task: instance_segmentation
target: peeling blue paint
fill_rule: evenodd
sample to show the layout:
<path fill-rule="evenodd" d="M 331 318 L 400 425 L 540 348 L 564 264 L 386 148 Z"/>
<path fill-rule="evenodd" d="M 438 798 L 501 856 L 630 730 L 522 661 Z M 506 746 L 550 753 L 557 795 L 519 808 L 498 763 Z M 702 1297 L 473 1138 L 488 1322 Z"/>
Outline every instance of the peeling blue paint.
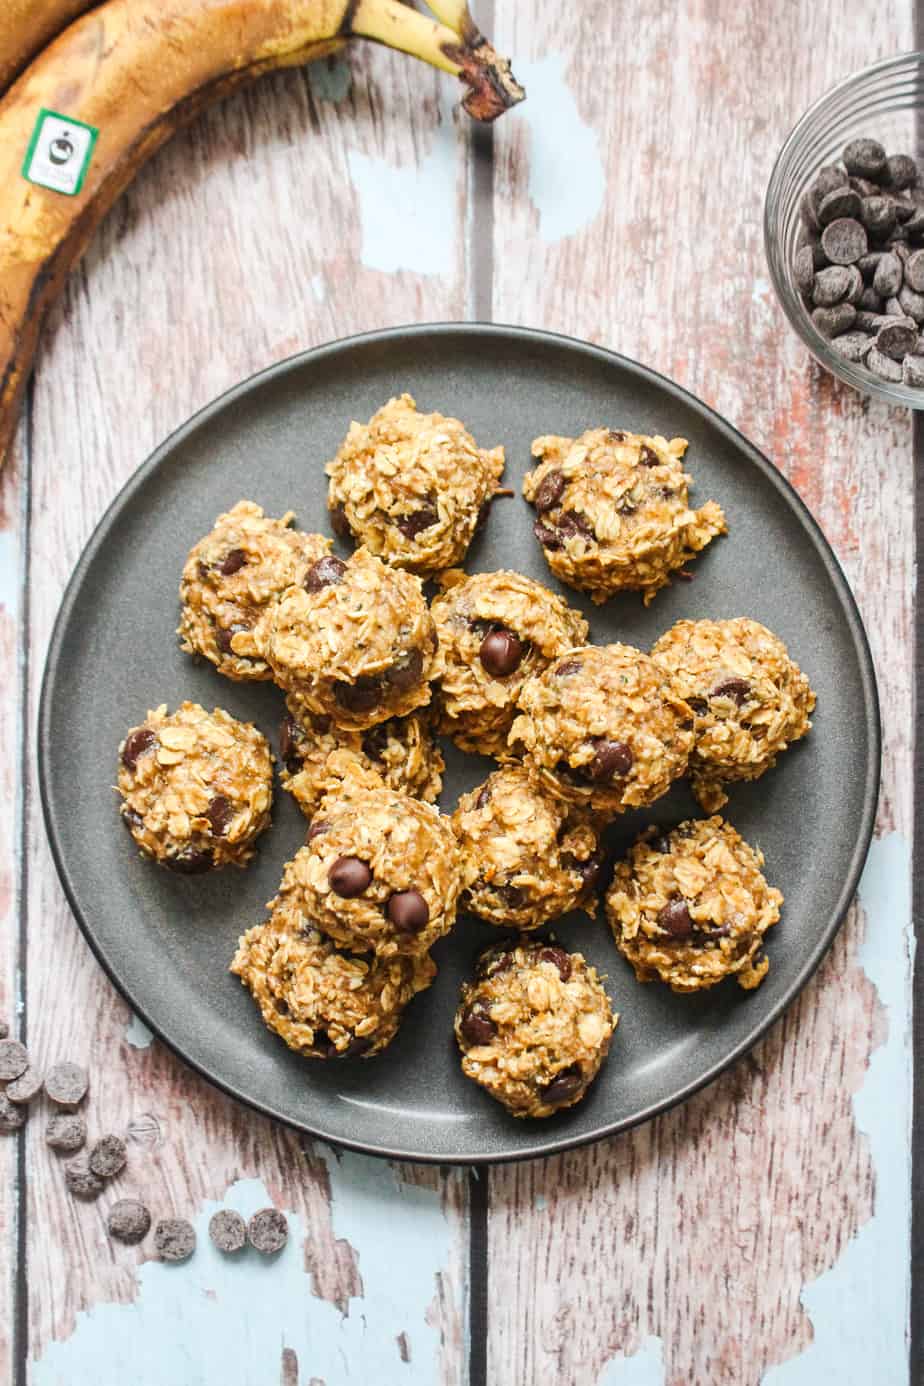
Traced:
<path fill-rule="evenodd" d="M 567 82 L 564 56 L 552 53 L 538 61 L 517 63 L 517 69 L 528 90 L 541 93 L 541 99 L 524 103 L 521 118 L 529 125 L 530 137 L 528 194 L 539 215 L 539 236 L 547 243 L 557 242 L 582 230 L 594 220 L 603 206 L 606 187 L 604 167 L 597 133 L 582 120 L 574 95 Z"/>
<path fill-rule="evenodd" d="M 318 100 L 336 104 L 345 99 L 351 88 L 352 75 L 350 65 L 346 60 L 332 57 L 312 63 L 307 69 L 309 85 L 312 93 Z"/>
<path fill-rule="evenodd" d="M 310 280 L 310 287 L 314 298 L 316 302 L 321 303 L 325 300 L 327 293 L 326 283 L 323 275 L 319 273 L 315 273 Z"/>
<path fill-rule="evenodd" d="M 664 1386 L 665 1380 L 663 1357 L 663 1340 L 653 1334 L 642 1341 L 637 1352 L 629 1356 L 617 1355 L 607 1363 L 597 1382 L 597 1386 Z"/>
<path fill-rule="evenodd" d="M 875 987 L 887 1017 L 888 1033 L 883 1045 L 872 1054 L 865 1081 L 853 1099 L 857 1126 L 868 1136 L 875 1177 L 875 1210 L 872 1219 L 858 1230 L 835 1265 L 802 1290 L 801 1300 L 813 1326 L 813 1342 L 801 1355 L 769 1369 L 761 1379 L 764 1386 L 907 1386 L 909 1375 L 907 1330 L 910 1299 L 910 1140 L 912 1067 L 910 1026 L 913 941 L 911 907 L 911 857 L 909 844 L 896 832 L 874 843 L 859 888 L 867 929 L 859 951 L 859 962 Z"/>
<path fill-rule="evenodd" d="M 440 121 L 434 133 L 430 150 L 414 165 L 398 168 L 382 157 L 351 150 L 348 154 L 350 177 L 358 199 L 362 234 L 361 262 L 368 268 L 388 273 L 404 269 L 426 275 L 452 274 L 457 259 L 456 228 L 456 197 L 459 151 L 448 93 L 440 99 Z"/>
<path fill-rule="evenodd" d="M 147 1049 L 153 1041 L 153 1034 L 144 1022 L 132 1012 L 125 1030 L 125 1038 L 128 1044 L 137 1049 Z"/>
<path fill-rule="evenodd" d="M 219 1206 L 236 1208 L 245 1217 L 272 1202 L 261 1180 L 249 1179 L 232 1184 L 222 1204 L 206 1202 L 194 1218 L 199 1243 L 192 1260 L 176 1267 L 149 1260 L 138 1269 L 136 1298 L 129 1304 L 98 1304 L 79 1314 L 71 1336 L 51 1344 L 32 1368 L 30 1386 L 68 1386 L 89 1381 L 95 1386 L 163 1386 L 167 1381 L 182 1386 L 247 1386 L 278 1381 L 284 1348 L 298 1360 L 298 1380 L 320 1379 L 328 1386 L 366 1386 L 370 1382 L 401 1382 L 403 1386 L 430 1386 L 439 1376 L 439 1331 L 425 1320 L 437 1290 L 437 1273 L 449 1269 L 452 1235 L 437 1192 L 406 1185 L 387 1163 L 321 1149 L 330 1176 L 334 1236 L 348 1239 L 356 1255 L 364 1292 L 349 1301 L 346 1313 L 313 1295 L 302 1252 L 306 1229 L 303 1219 L 289 1210 L 290 1240 L 279 1256 L 266 1260 L 249 1248 L 235 1257 L 223 1257 L 208 1240 L 208 1220 Z M 402 1362 L 397 1337 L 403 1331 L 410 1348 L 410 1362 Z"/>
<path fill-rule="evenodd" d="M 536 1211 L 542 1212 L 546 1210 L 548 1206 L 548 1200 L 542 1193 L 535 1195 L 534 1203 L 534 1207 Z"/>

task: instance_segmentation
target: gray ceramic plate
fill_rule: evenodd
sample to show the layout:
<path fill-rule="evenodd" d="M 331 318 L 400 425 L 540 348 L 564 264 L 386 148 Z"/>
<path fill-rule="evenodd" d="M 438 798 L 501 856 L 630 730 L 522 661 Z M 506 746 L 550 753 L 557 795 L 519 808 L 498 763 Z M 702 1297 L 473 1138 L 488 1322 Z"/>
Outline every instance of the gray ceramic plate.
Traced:
<path fill-rule="evenodd" d="M 653 372 L 590 345 L 521 329 L 443 324 L 382 332 L 336 343 L 281 363 L 234 389 L 184 426 L 137 472 L 106 513 L 77 566 L 57 622 L 46 667 L 39 730 L 40 776 L 47 826 L 60 875 L 75 915 L 101 963 L 133 1007 L 168 1045 L 217 1085 L 264 1112 L 332 1141 L 378 1154 L 444 1162 L 482 1162 L 548 1153 L 627 1128 L 686 1098 L 750 1048 L 804 985 L 829 945 L 857 885 L 873 825 L 880 755 L 876 690 L 866 636 L 845 579 L 821 533 L 791 488 L 759 453 L 707 407 Z M 813 733 L 757 784 L 735 789 L 727 813 L 745 837 L 765 850 L 768 877 L 787 897 L 782 921 L 769 936 L 770 973 L 759 990 L 748 995 L 732 983 L 699 997 L 676 996 L 660 985 L 640 986 L 616 952 L 602 918 L 568 917 L 557 932 L 605 973 L 613 1004 L 622 1016 L 607 1063 L 585 1101 L 572 1111 L 540 1123 L 516 1122 L 461 1075 L 450 1026 L 459 988 L 477 949 L 496 933 L 467 918 L 437 948 L 438 982 L 412 1004 L 397 1040 L 380 1058 L 324 1064 L 297 1058 L 264 1028 L 248 995 L 227 969 L 238 934 L 258 921 L 306 827 L 290 798 L 279 792 L 272 826 L 250 871 L 180 878 L 140 860 L 119 822 L 113 783 L 118 741 L 152 706 L 190 698 L 254 721 L 275 743 L 282 698 L 271 685 L 234 685 L 180 653 L 175 636 L 178 578 L 187 550 L 221 511 L 247 496 L 275 515 L 293 507 L 303 528 L 326 529 L 324 463 L 333 455 L 351 418 L 365 419 L 394 392 L 412 391 L 421 407 L 460 415 L 482 444 L 504 443 L 508 458 L 507 483 L 518 490 L 537 433 L 573 434 L 600 423 L 688 438 L 696 502 L 715 496 L 726 509 L 731 531 L 694 563 L 695 580 L 665 589 L 648 609 L 632 594 L 599 609 L 566 592 L 585 609 L 596 642 L 618 639 L 646 647 L 679 617 L 754 616 L 782 636 L 820 695 Z M 489 525 L 470 553 L 469 568 L 514 567 L 552 585 L 520 495 L 496 503 Z M 684 784 L 646 813 L 626 816 L 610 832 L 617 851 L 649 820 L 667 824 L 696 811 Z M 482 779 L 489 765 L 450 750 L 443 807 Z"/>

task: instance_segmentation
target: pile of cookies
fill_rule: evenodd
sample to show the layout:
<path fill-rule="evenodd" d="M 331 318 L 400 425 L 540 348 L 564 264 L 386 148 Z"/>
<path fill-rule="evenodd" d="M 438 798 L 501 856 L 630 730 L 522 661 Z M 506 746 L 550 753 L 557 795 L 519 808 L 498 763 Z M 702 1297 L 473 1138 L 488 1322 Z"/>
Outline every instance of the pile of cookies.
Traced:
<path fill-rule="evenodd" d="M 580 1100 L 603 1063 L 617 1019 L 593 966 L 533 932 L 576 907 L 594 916 L 605 871 L 600 834 L 615 814 L 650 805 L 684 775 L 710 815 L 725 803 L 725 783 L 756 778 L 809 729 L 815 695 L 779 639 L 752 619 L 680 621 L 646 653 L 624 644 L 593 645 L 584 616 L 544 585 L 511 570 L 467 574 L 458 566 L 501 489 L 504 449 L 480 449 L 459 419 L 419 412 L 409 395 L 391 400 L 366 424 L 353 423 L 328 472 L 331 528 L 358 545 L 346 561 L 333 553 L 330 538 L 293 529 L 291 513 L 274 520 L 249 501 L 238 502 L 192 550 L 182 574 L 180 642 L 231 680 L 274 680 L 286 697 L 279 747 L 280 778 L 309 821 L 305 844 L 287 865 L 267 919 L 242 936 L 231 967 L 250 990 L 266 1022 L 290 1047 L 312 1058 L 372 1057 L 393 1039 L 406 1006 L 436 975 L 430 951 L 463 909 L 518 935 L 487 950 L 463 993 L 455 1025 L 464 1071 L 517 1116 L 545 1117 Z M 649 600 L 727 525 L 716 501 L 691 510 L 683 441 L 596 428 L 578 438 L 540 437 L 522 490 L 535 511 L 535 533 L 554 575 L 600 602 L 629 589 Z M 734 975 L 745 988 L 758 985 L 769 966 L 761 948 L 783 898 L 762 876 L 763 857 L 717 815 L 641 836 L 606 890 L 606 913 L 617 946 L 643 981 L 658 978 L 680 993 L 698 990 Z M 248 862 L 271 813 L 273 756 L 261 732 L 223 712 L 185 702 L 174 714 L 157 707 L 121 744 L 118 782 L 123 820 L 143 853 L 174 871 L 199 872 Z M 447 817 L 436 808 L 444 767 L 436 736 L 500 763 Z"/>

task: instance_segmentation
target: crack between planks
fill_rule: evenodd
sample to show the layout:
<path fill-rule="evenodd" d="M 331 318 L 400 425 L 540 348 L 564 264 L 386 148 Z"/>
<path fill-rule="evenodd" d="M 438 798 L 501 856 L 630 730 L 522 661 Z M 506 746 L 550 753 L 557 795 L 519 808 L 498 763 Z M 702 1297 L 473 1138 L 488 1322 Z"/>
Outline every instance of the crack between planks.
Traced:
<path fill-rule="evenodd" d="M 487 1386 L 488 1292 L 488 1230 L 489 1168 L 472 1168 L 469 1172 L 469 1268 L 468 1320 L 469 1358 L 468 1386 Z"/>

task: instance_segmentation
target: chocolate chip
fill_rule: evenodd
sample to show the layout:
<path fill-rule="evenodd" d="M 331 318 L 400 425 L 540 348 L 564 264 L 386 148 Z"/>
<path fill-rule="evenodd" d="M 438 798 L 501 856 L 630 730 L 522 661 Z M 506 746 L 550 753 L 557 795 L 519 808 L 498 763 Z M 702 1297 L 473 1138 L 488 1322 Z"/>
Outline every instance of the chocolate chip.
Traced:
<path fill-rule="evenodd" d="M 559 551 L 563 546 L 563 539 L 558 530 L 544 524 L 537 520 L 533 526 L 533 533 L 542 546 L 551 551 Z"/>
<path fill-rule="evenodd" d="M 869 369 L 882 379 L 891 383 L 899 383 L 902 379 L 902 367 L 898 362 L 883 354 L 874 345 L 866 355 L 866 364 Z"/>
<path fill-rule="evenodd" d="M 369 676 L 362 676 L 352 683 L 339 680 L 334 683 L 333 690 L 337 701 L 349 711 L 358 714 L 368 712 L 381 701 L 382 692 L 379 679 Z"/>
<path fill-rule="evenodd" d="M 864 197 L 861 207 L 860 219 L 871 237 L 875 240 L 882 241 L 886 240 L 896 226 L 896 215 L 892 200 L 878 195 Z"/>
<path fill-rule="evenodd" d="M 900 226 L 904 225 L 916 215 L 917 209 L 916 204 L 909 199 L 906 200 L 908 194 L 900 194 L 892 198 L 892 204 L 896 219 Z"/>
<path fill-rule="evenodd" d="M 134 1199 L 122 1199 L 113 1204 L 107 1215 L 107 1230 L 112 1238 L 129 1245 L 139 1244 L 146 1236 L 151 1227 L 151 1214 L 144 1204 Z"/>
<path fill-rule="evenodd" d="M 541 514 L 554 508 L 560 500 L 565 488 L 566 482 L 563 473 L 556 469 L 548 472 L 537 488 L 533 503 L 537 513 Z"/>
<path fill-rule="evenodd" d="M 897 294 L 902 284 L 903 271 L 901 260 L 895 255 L 891 253 L 885 253 L 881 257 L 873 275 L 872 285 L 875 292 L 883 298 L 891 297 Z"/>
<path fill-rule="evenodd" d="M 575 868 L 583 879 L 583 890 L 588 893 L 594 891 L 598 885 L 604 868 L 604 858 L 602 853 L 596 852 L 583 861 L 575 863 Z"/>
<path fill-rule="evenodd" d="M 364 752 L 370 759 L 380 762 L 384 760 L 388 744 L 388 733 L 385 724 L 379 724 L 364 733 L 362 740 L 362 748 Z"/>
<path fill-rule="evenodd" d="M 821 335 L 829 339 L 833 338 L 848 330 L 853 326 L 856 315 L 856 311 L 853 306 L 847 303 L 841 303 L 833 307 L 828 308 L 824 307 L 815 308 L 811 314 L 812 320 Z"/>
<path fill-rule="evenodd" d="M 430 912 L 428 903 L 419 891 L 412 889 L 395 893 L 389 898 L 386 909 L 386 914 L 391 922 L 399 932 L 413 934 L 420 933 L 429 922 Z"/>
<path fill-rule="evenodd" d="M 540 960 L 553 964 L 557 969 L 563 982 L 567 982 L 571 978 L 572 966 L 571 959 L 565 950 L 557 946 L 551 945 L 542 948 L 539 952 L 538 956 Z"/>
<path fill-rule="evenodd" d="M 210 823 L 213 835 L 217 837 L 223 836 L 229 824 L 235 815 L 236 811 L 234 806 L 225 795 L 217 795 L 212 798 L 204 815 Z"/>
<path fill-rule="evenodd" d="M 91 1170 L 88 1163 L 84 1157 L 79 1157 L 64 1166 L 65 1183 L 71 1194 L 79 1198 L 89 1200 L 96 1199 L 105 1187 L 105 1181 Z"/>
<path fill-rule="evenodd" d="M 143 726 L 134 730 L 126 737 L 121 754 L 122 763 L 130 772 L 134 770 L 140 756 L 157 744 L 156 734 L 149 728 Z"/>
<path fill-rule="evenodd" d="M 924 322 L 924 295 L 917 293 L 905 284 L 898 292 L 898 302 L 903 313 L 914 321 L 920 327 Z"/>
<path fill-rule="evenodd" d="M 384 677 L 391 686 L 401 691 L 405 691 L 420 683 L 423 670 L 423 656 L 420 649 L 415 648 L 399 655 L 392 665 L 385 671 Z"/>
<path fill-rule="evenodd" d="M 283 998 L 278 996 L 273 998 L 273 1002 L 274 1008 L 278 1014 L 285 1016 L 290 1015 L 290 1009 L 287 1001 Z"/>
<path fill-rule="evenodd" d="M 662 464 L 662 460 L 658 453 L 647 444 L 643 444 L 640 449 L 639 454 L 639 464 L 646 467 L 654 467 Z"/>
<path fill-rule="evenodd" d="M 819 223 L 825 227 L 840 219 L 859 218 L 862 207 L 862 201 L 859 195 L 847 186 L 833 190 L 824 196 L 816 209 Z"/>
<path fill-rule="evenodd" d="M 857 267 L 860 271 L 863 278 L 866 283 L 871 284 L 874 277 L 875 271 L 884 254 L 890 253 L 883 251 L 871 251 L 857 262 Z"/>
<path fill-rule="evenodd" d="M 722 680 L 712 689 L 711 696 L 731 698 L 740 707 L 747 701 L 751 691 L 750 683 L 746 679 L 732 676 Z"/>
<path fill-rule="evenodd" d="M 924 355 L 909 354 L 905 356 L 902 365 L 902 379 L 904 384 L 917 387 L 924 386 Z"/>
<path fill-rule="evenodd" d="M 467 1044 L 473 1047 L 488 1045 L 497 1034 L 497 1025 L 482 1008 L 473 1006 L 464 1013 L 460 1023 L 460 1032 L 463 1039 Z"/>
<path fill-rule="evenodd" d="M 818 218 L 815 198 L 812 189 L 807 189 L 803 194 L 800 200 L 800 215 L 804 228 L 812 232 L 819 232 L 821 228 Z"/>
<path fill-rule="evenodd" d="M 343 505 L 338 504 L 329 508 L 331 526 L 337 536 L 345 540 L 352 537 L 352 529 L 347 519 Z"/>
<path fill-rule="evenodd" d="M 595 747 L 594 757 L 584 771 L 595 783 L 604 782 L 623 777 L 629 773 L 634 761 L 633 753 L 628 745 L 622 742 L 599 738 L 592 743 Z"/>
<path fill-rule="evenodd" d="M 514 965 L 515 961 L 513 952 L 505 949 L 488 948 L 476 959 L 476 973 L 478 977 L 492 976 L 511 969 Z"/>
<path fill-rule="evenodd" d="M 278 1209 L 268 1207 L 255 1212 L 247 1224 L 248 1239 L 255 1250 L 264 1255 L 272 1255 L 280 1252 L 287 1243 L 288 1235 L 288 1227 L 286 1218 Z"/>
<path fill-rule="evenodd" d="M 4 1092 L 0 1091 L 0 1132 L 7 1133 L 12 1133 L 22 1128 L 27 1119 L 28 1113 L 26 1106 L 11 1103 Z"/>
<path fill-rule="evenodd" d="M 863 200 L 873 197 L 877 197 L 881 195 L 882 191 L 881 187 L 876 183 L 867 178 L 852 176 L 849 179 L 849 185 L 851 189 L 859 194 Z"/>
<path fill-rule="evenodd" d="M 230 550 L 223 559 L 216 567 L 223 576 L 231 576 L 240 570 L 247 562 L 247 556 L 243 550 L 236 548 Z"/>
<path fill-rule="evenodd" d="M 196 1231 L 188 1220 L 180 1218 L 170 1218 L 157 1221 L 154 1230 L 154 1243 L 156 1254 L 163 1262 L 181 1262 L 190 1258 L 196 1247 Z"/>
<path fill-rule="evenodd" d="M 363 893 L 372 881 L 373 873 L 368 864 L 355 856 L 342 856 L 337 858 L 328 871 L 328 881 L 332 890 L 342 898 L 354 898 Z"/>
<path fill-rule="evenodd" d="M 18 1078 L 25 1073 L 29 1066 L 29 1056 L 25 1046 L 18 1041 L 11 1039 L 0 1040 L 0 1082 L 7 1082 Z"/>
<path fill-rule="evenodd" d="M 344 1050 L 340 1051 L 340 1057 L 347 1058 L 359 1057 L 366 1053 L 373 1045 L 373 1037 L 369 1036 L 357 1036 L 352 1039 Z"/>
<path fill-rule="evenodd" d="M 395 521 L 396 526 L 409 541 L 414 541 L 419 534 L 437 523 L 439 517 L 437 507 L 431 502 L 426 502 L 417 510 Z"/>
<path fill-rule="evenodd" d="M 298 750 L 300 727 L 296 719 L 289 714 L 283 720 L 280 727 L 279 740 L 280 757 L 289 774 L 296 774 L 302 768 L 302 758 Z"/>
<path fill-rule="evenodd" d="M 487 783 L 481 787 L 475 802 L 475 808 L 479 810 L 484 808 L 490 800 L 491 794 L 491 786 Z"/>
<path fill-rule="evenodd" d="M 524 644 L 510 631 L 504 628 L 496 628 L 486 635 L 480 647 L 479 654 L 480 662 L 487 673 L 495 678 L 508 677 L 518 669 L 524 656 Z"/>
<path fill-rule="evenodd" d="M 848 173 L 866 178 L 877 179 L 881 177 L 886 165 L 886 151 L 878 141 L 867 138 L 858 138 L 845 145 L 842 156 L 844 165 Z"/>
<path fill-rule="evenodd" d="M 346 562 L 334 555 L 327 555 L 318 560 L 309 568 L 304 580 L 304 589 L 310 593 L 315 593 L 327 587 L 340 584 L 347 567 Z"/>
<path fill-rule="evenodd" d="M 595 538 L 595 533 L 591 521 L 586 517 L 575 511 L 571 510 L 563 513 L 557 524 L 558 531 L 566 539 L 579 535 L 586 538 Z"/>
<path fill-rule="evenodd" d="M 583 665 L 581 659 L 567 659 L 556 666 L 556 674 L 560 677 L 566 677 L 576 673 L 582 669 Z"/>
<path fill-rule="evenodd" d="M 826 226 L 822 234 L 822 246 L 827 257 L 833 264 L 850 264 L 859 260 L 869 250 L 867 232 L 860 222 L 850 217 L 840 217 Z"/>
<path fill-rule="evenodd" d="M 693 925 L 687 904 L 681 897 L 674 897 L 658 912 L 657 921 L 659 926 L 674 937 L 684 937 L 693 932 Z"/>
<path fill-rule="evenodd" d="M 814 287 L 815 271 L 814 255 L 812 248 L 806 245 L 797 250 L 793 262 L 793 271 L 796 284 L 801 293 L 810 295 Z"/>
<path fill-rule="evenodd" d="M 850 272 L 854 267 L 837 265 L 822 270 L 813 277 L 812 294 L 815 305 L 831 307 L 847 298 L 852 282 Z"/>
<path fill-rule="evenodd" d="M 88 1159 L 89 1168 L 97 1176 L 104 1179 L 112 1178 L 124 1168 L 127 1161 L 127 1151 L 124 1141 L 114 1133 L 100 1138 L 90 1152 Z"/>
<path fill-rule="evenodd" d="M 76 1113 L 62 1112 L 54 1115 L 48 1123 L 45 1133 L 46 1144 L 55 1151 L 73 1152 L 82 1148 L 85 1143 L 87 1134 L 86 1122 L 82 1115 Z"/>
<path fill-rule="evenodd" d="M 203 874 L 211 869 L 213 865 L 213 858 L 210 850 L 203 848 L 199 849 L 189 848 L 175 855 L 164 859 L 164 865 L 176 874 L 189 875 Z"/>
<path fill-rule="evenodd" d="M 832 348 L 843 357 L 852 362 L 859 363 L 864 359 L 873 343 L 871 339 L 864 331 L 851 331 L 834 338 L 831 343 Z"/>
<path fill-rule="evenodd" d="M 36 1068 L 30 1066 L 17 1078 L 8 1084 L 6 1088 L 6 1096 L 12 1102 L 19 1104 L 28 1104 L 42 1091 L 43 1085 L 42 1073 Z"/>
<path fill-rule="evenodd" d="M 661 854 L 666 855 L 671 852 L 671 846 L 669 834 L 658 834 L 651 842 L 651 847 L 657 852 Z"/>
<path fill-rule="evenodd" d="M 628 434 L 623 430 L 619 430 L 609 429 L 607 432 L 608 439 L 614 443 L 618 443 L 626 441 Z"/>
<path fill-rule="evenodd" d="M 554 1079 L 540 1089 L 541 1096 L 548 1105 L 555 1106 L 560 1105 L 573 1099 L 581 1089 L 583 1085 L 583 1076 L 581 1068 L 577 1063 L 559 1071 Z"/>
<path fill-rule="evenodd" d="M 905 281 L 912 290 L 918 293 L 924 293 L 924 250 L 917 250 L 910 255 L 905 263 L 904 274 Z"/>
<path fill-rule="evenodd" d="M 217 627 L 215 633 L 216 645 L 222 654 L 233 654 L 232 645 L 232 639 L 236 634 L 248 631 L 250 628 L 246 623 L 236 622 L 229 627 Z M 240 658 L 244 656 L 234 656 Z"/>
<path fill-rule="evenodd" d="M 517 910 L 523 907 L 527 899 L 526 893 L 523 888 L 507 883 L 494 886 L 494 892 L 501 905 L 510 910 Z"/>
<path fill-rule="evenodd" d="M 311 1051 L 315 1056 L 326 1060 L 335 1058 L 339 1055 L 336 1046 L 324 1029 L 317 1029 L 314 1033 Z"/>
<path fill-rule="evenodd" d="M 329 821 L 318 818 L 314 818 L 311 822 L 306 835 L 306 842 L 310 842 L 330 828 Z"/>
<path fill-rule="evenodd" d="M 917 166 L 914 159 L 907 155 L 898 154 L 889 156 L 886 160 L 884 169 L 881 176 L 881 181 L 892 190 L 897 192 L 913 186 L 917 180 L 918 174 Z"/>
<path fill-rule="evenodd" d="M 918 336 L 915 326 L 909 326 L 897 320 L 880 328 L 877 334 L 875 342 L 876 347 L 880 353 L 896 361 L 902 360 L 904 356 L 914 350 Z"/>
<path fill-rule="evenodd" d="M 67 1108 L 76 1108 L 85 1096 L 89 1085 L 87 1071 L 81 1066 L 67 1061 L 53 1067 L 46 1076 L 44 1086 L 47 1097 L 56 1105 Z"/>
<path fill-rule="evenodd" d="M 216 1248 L 223 1253 L 230 1254 L 238 1252 L 246 1245 L 247 1231 L 245 1220 L 237 1211 L 230 1209 L 221 1209 L 211 1216 L 208 1227 L 209 1237 Z"/>

